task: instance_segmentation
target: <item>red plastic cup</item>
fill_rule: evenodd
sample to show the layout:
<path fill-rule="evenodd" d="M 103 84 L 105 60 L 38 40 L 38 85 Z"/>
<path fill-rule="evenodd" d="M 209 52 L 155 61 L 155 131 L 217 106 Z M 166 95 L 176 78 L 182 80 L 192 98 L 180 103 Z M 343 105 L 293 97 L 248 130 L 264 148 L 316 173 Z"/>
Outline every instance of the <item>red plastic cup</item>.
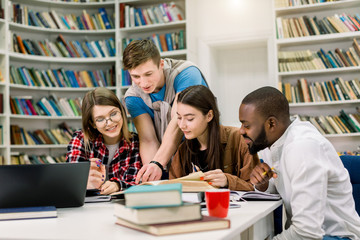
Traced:
<path fill-rule="evenodd" d="M 212 190 L 207 190 L 205 193 L 206 203 L 207 209 L 209 213 L 210 216 L 223 218 L 227 217 L 229 207 L 230 199 L 230 190 L 228 189 L 214 189 Z"/>

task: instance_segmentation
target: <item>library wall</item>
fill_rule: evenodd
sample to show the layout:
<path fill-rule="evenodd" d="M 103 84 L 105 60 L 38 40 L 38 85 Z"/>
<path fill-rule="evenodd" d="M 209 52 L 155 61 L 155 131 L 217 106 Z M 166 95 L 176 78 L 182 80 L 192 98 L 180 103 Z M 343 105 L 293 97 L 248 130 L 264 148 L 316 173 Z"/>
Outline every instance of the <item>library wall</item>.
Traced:
<path fill-rule="evenodd" d="M 265 85 L 269 85 L 268 68 L 266 59 L 268 58 L 267 49 L 267 44 L 263 41 L 248 44 L 231 45 L 229 46 L 217 48 L 215 54 L 218 64 L 216 65 L 217 77 L 218 81 L 214 81 L 211 86 L 218 99 L 218 105 L 221 111 L 221 120 L 223 125 L 239 126 L 241 125 L 238 118 L 238 111 L 241 101 L 249 92 Z"/>
<path fill-rule="evenodd" d="M 222 116 L 222 124 L 238 126 L 238 106 L 245 95 L 251 91 L 261 86 L 268 85 L 274 85 L 274 80 L 270 81 L 271 72 L 273 61 L 269 62 L 268 59 L 274 59 L 269 55 L 268 42 L 272 37 L 272 30 L 271 1 L 265 0 L 224 0 L 220 1 L 214 0 L 195 0 L 189 2 L 188 11 L 188 22 L 196 22 L 196 24 L 190 24 L 187 32 L 191 31 L 192 38 L 188 39 L 189 53 L 188 58 L 197 63 L 206 76 L 211 88 L 217 96 Z M 247 84 L 250 82 L 255 84 Z"/>

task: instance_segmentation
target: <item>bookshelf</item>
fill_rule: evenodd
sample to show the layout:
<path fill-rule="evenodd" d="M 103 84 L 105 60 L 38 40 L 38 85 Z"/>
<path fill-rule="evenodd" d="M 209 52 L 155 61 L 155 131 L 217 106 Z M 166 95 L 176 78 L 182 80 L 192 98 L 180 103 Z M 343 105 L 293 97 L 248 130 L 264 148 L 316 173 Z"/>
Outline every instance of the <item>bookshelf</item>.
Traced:
<path fill-rule="evenodd" d="M 75 116 L 67 114 L 57 115 L 48 115 L 44 112 L 38 115 L 22 112 L 16 112 L 16 108 L 12 108 L 10 99 L 31 99 L 33 106 L 43 98 L 49 99 L 52 95 L 62 98 L 71 99 L 82 98 L 86 92 L 97 86 L 95 80 L 99 86 L 101 81 L 107 87 L 115 91 L 118 97 L 122 98 L 129 86 L 123 83 L 123 78 L 121 68 L 121 63 L 123 47 L 122 39 L 129 38 L 134 39 L 150 37 L 155 34 L 163 34 L 183 31 L 184 37 L 184 48 L 162 52 L 160 56 L 182 59 L 186 59 L 187 55 L 186 44 L 186 25 L 185 10 L 187 0 L 164 1 L 152 0 L 116 0 L 112 1 L 83 3 L 40 0 L 0 0 L 5 11 L 5 18 L 0 20 L 0 69 L 5 81 L 0 83 L 0 92 L 3 96 L 4 113 L 0 113 L 0 125 L 3 126 L 2 131 L 4 144 L 0 144 L 0 155 L 4 157 L 6 164 L 11 164 L 12 157 L 24 153 L 30 155 L 47 155 L 58 157 L 65 153 L 67 144 L 38 144 L 34 145 L 20 144 L 11 144 L 11 136 L 12 126 L 16 126 L 32 134 L 35 130 L 56 129 L 61 123 L 65 122 L 73 129 L 81 128 L 81 116 Z M 14 51 L 14 34 L 20 36 L 21 40 L 29 40 L 37 43 L 42 42 L 45 47 L 45 39 L 55 45 L 61 35 L 67 44 L 74 43 L 74 48 L 69 49 L 75 53 L 75 42 L 90 42 L 103 41 L 113 38 L 114 50 L 113 56 L 103 54 L 89 57 L 81 56 L 71 57 L 55 54 L 46 55 L 45 50 L 39 54 L 25 54 L 20 51 Z M 169 6 L 172 1 L 183 11 L 184 19 L 180 20 L 141 26 L 120 27 L 121 14 L 120 5 L 127 5 L 135 9 L 145 9 L 154 7 L 164 3 Z M 60 17 L 65 16 L 70 28 L 58 28 L 46 27 L 44 23 L 36 25 L 32 19 L 25 21 L 25 17 L 17 17 L 14 22 L 14 4 L 21 9 L 20 14 L 39 13 L 43 14 L 54 12 Z M 84 11 L 95 20 L 100 8 L 105 9 L 108 18 L 112 18 L 112 29 L 81 29 L 80 25 L 71 28 L 69 14 L 74 19 L 83 15 Z M 79 81 L 84 80 L 84 72 L 89 72 L 93 85 L 86 83 L 80 84 Z M 74 86 L 70 78 L 72 72 L 76 77 L 80 87 Z M 35 81 L 35 74 L 40 74 L 38 76 L 42 83 Z M 46 46 L 48 53 L 53 52 L 50 46 Z M 100 22 L 95 23 L 93 19 L 93 25 L 101 26 Z M 27 73 L 33 80 L 33 84 L 29 79 Z M 40 22 L 40 17 L 36 20 Z M 98 79 L 108 79 L 103 81 Z M 57 106 L 61 111 L 61 106 Z"/>
<path fill-rule="evenodd" d="M 356 109 L 360 104 L 360 97 L 345 99 L 345 95 L 339 96 L 343 93 L 336 93 L 342 90 L 340 83 L 335 80 L 338 78 L 353 82 L 360 78 L 360 63 L 353 64 L 353 66 L 322 67 L 314 61 L 325 62 L 320 58 L 316 61 L 317 54 L 322 48 L 325 54 L 329 56 L 336 64 L 340 57 L 335 54 L 331 57 L 329 51 L 335 52 L 337 48 L 347 51 L 354 47 L 353 42 L 355 38 L 359 44 L 360 38 L 360 29 L 337 32 L 326 32 L 322 26 L 320 22 L 338 15 L 345 13 L 348 19 L 360 13 L 360 0 L 347 0 L 291 6 L 286 6 L 287 0 L 273 0 L 274 8 L 273 12 L 274 26 L 274 40 L 276 61 L 275 78 L 276 84 L 284 93 L 287 97 L 290 103 L 290 113 L 294 115 L 314 117 L 325 116 L 340 116 L 339 112 L 343 110 L 347 115 L 352 114 L 359 114 Z M 349 132 L 323 132 L 324 136 L 332 143 L 338 152 L 359 150 L 360 144 L 360 130 L 354 129 L 357 131 Z M 316 54 L 297 56 L 310 62 L 302 65 L 292 66 L 285 70 L 278 59 L 282 56 L 282 52 L 299 51 L 303 51 L 308 50 Z M 323 87 L 331 82 L 335 88 L 338 84 L 338 90 L 334 89 L 337 96 L 330 100 L 331 96 L 326 98 L 326 92 L 323 91 L 323 100 L 320 95 L 321 87 L 315 88 L 324 83 Z M 311 30 L 316 34 L 310 34 L 311 22 L 308 26 L 305 19 L 302 27 L 301 22 L 305 15 L 309 19 L 316 17 L 318 33 L 317 35 L 315 30 Z M 310 95 L 310 99 L 301 101 L 293 99 L 298 95 L 306 93 L 306 91 L 310 92 L 306 96 Z M 298 86 L 299 91 L 297 95 L 295 90 L 289 92 L 285 85 L 295 88 Z M 306 79 L 306 84 L 301 85 L 301 79 Z M 309 31 L 307 35 L 304 27 Z M 321 27 L 324 31 L 319 31 Z M 286 5 L 280 5 L 281 2 Z M 327 123 L 331 126 L 331 122 Z"/>
<path fill-rule="evenodd" d="M 187 59 L 186 40 L 187 37 L 186 32 L 187 23 L 186 22 L 186 0 L 174 1 L 166 0 L 162 1 L 152 0 L 119 0 L 119 9 L 120 12 L 126 12 L 123 15 L 120 13 L 120 17 L 123 16 L 123 19 L 119 19 L 120 22 L 120 26 L 117 32 L 119 41 L 119 52 L 122 53 L 125 47 L 124 40 L 135 39 L 141 39 L 150 38 L 154 35 L 160 35 L 182 32 L 184 33 L 183 38 L 184 43 L 181 49 L 166 50 L 160 51 L 161 58 L 166 58 Z M 150 8 L 155 12 L 154 8 L 158 8 L 159 4 L 166 4 L 168 7 L 172 1 L 179 9 L 182 13 L 182 19 L 169 19 L 169 22 L 164 22 L 154 21 L 149 24 L 136 26 L 132 26 L 131 16 L 127 17 L 127 10 L 129 13 L 134 9 L 141 9 L 142 11 L 147 10 Z M 121 97 L 124 95 L 129 86 L 124 79 L 125 75 L 121 71 L 120 86 Z M 120 54 L 120 59 L 122 59 L 122 55 Z M 124 8 L 124 10 L 120 9 Z M 121 68 L 120 64 L 119 68 Z"/>

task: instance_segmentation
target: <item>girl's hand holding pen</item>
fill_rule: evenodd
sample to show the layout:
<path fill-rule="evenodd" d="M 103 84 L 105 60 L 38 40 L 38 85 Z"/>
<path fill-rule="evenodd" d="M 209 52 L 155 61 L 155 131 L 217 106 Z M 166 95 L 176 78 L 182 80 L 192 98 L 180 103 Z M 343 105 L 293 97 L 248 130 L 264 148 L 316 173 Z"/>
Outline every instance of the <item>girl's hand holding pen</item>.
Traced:
<path fill-rule="evenodd" d="M 191 163 L 193 167 L 193 172 L 197 172 L 200 171 L 200 168 L 196 165 L 192 163 Z"/>
<path fill-rule="evenodd" d="M 215 187 L 227 187 L 228 185 L 227 177 L 226 176 L 221 169 L 216 169 L 204 173 L 205 175 L 204 179 L 206 182 L 207 180 L 209 184 Z"/>
<path fill-rule="evenodd" d="M 103 165 L 101 160 L 97 158 L 91 158 L 90 161 L 90 165 L 89 176 L 88 180 L 87 189 L 100 189 L 101 185 L 104 183 L 105 179 L 106 169 L 105 171 L 105 166 Z"/>
<path fill-rule="evenodd" d="M 269 180 L 272 178 L 277 178 L 277 174 L 274 170 L 274 168 L 270 168 L 270 167 L 268 164 L 264 163 L 260 163 L 255 167 L 250 175 L 250 180 L 252 184 L 254 184 L 257 189 L 261 191 L 265 191 L 268 187 Z"/>

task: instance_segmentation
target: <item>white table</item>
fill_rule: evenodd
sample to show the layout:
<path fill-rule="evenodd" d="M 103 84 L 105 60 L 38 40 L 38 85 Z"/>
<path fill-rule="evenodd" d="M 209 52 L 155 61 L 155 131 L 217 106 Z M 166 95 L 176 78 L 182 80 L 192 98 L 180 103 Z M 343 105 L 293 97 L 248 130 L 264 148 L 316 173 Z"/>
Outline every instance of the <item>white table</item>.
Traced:
<path fill-rule="evenodd" d="M 231 228 L 224 230 L 210 231 L 194 233 L 171 235 L 161 237 L 157 237 L 144 233 L 123 227 L 115 224 L 114 209 L 114 203 L 87 203 L 83 207 L 75 208 L 58 208 L 58 218 L 43 219 L 25 220 L 0 221 L 0 239 L 34 239 L 94 239 L 98 240 L 103 239 L 109 240 L 110 239 L 142 239 L 165 239 L 169 240 L 214 239 L 264 239 L 269 236 L 273 236 L 273 210 L 282 204 L 282 201 L 255 201 L 242 204 L 241 208 L 231 209 L 227 218 L 231 220 Z M 207 214 L 206 210 L 203 214 Z"/>

